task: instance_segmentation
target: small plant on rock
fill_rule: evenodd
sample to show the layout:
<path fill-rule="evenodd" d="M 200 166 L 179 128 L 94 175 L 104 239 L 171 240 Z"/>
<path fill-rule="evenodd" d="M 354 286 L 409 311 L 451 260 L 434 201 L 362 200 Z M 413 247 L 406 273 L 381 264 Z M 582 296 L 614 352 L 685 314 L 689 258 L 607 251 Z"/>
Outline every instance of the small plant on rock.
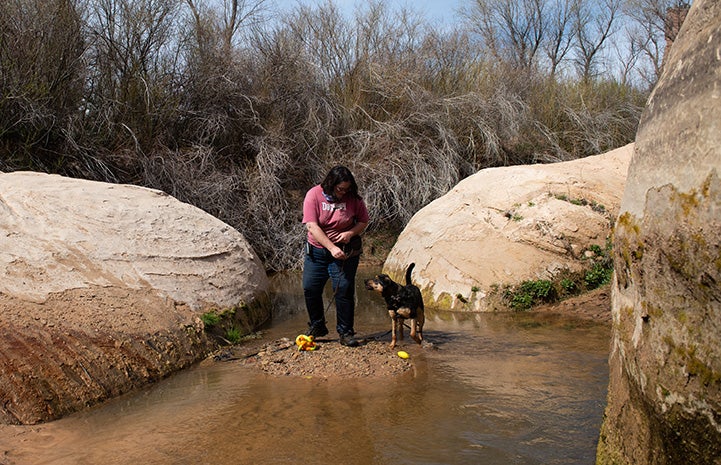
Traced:
<path fill-rule="evenodd" d="M 613 271 L 613 267 L 607 267 L 602 263 L 595 263 L 592 267 L 585 275 L 584 280 L 587 289 L 592 290 L 608 283 L 611 279 Z"/>
<path fill-rule="evenodd" d="M 603 255 L 603 251 L 601 247 L 599 245 L 593 244 L 588 247 L 588 250 L 592 252 L 597 256 L 601 256 Z"/>
<path fill-rule="evenodd" d="M 567 278 L 563 278 L 560 283 L 560 285 L 562 289 L 564 294 L 569 295 L 574 293 L 577 289 L 578 288 L 575 282 L 571 279 Z"/>
<path fill-rule="evenodd" d="M 220 316 L 219 316 L 214 312 L 212 310 L 201 315 L 200 319 L 204 324 L 207 327 L 211 327 L 218 324 L 221 320 Z"/>
<path fill-rule="evenodd" d="M 552 282 L 548 280 L 537 280 L 535 281 L 524 281 L 516 288 L 510 289 L 506 291 L 506 296 L 510 301 L 510 306 L 517 310 L 526 310 L 540 303 L 545 303 L 553 301 L 557 298 L 557 294 Z"/>
<path fill-rule="evenodd" d="M 241 339 L 241 333 L 240 331 L 236 326 L 229 328 L 226 333 L 225 337 L 230 343 L 234 344 L 238 343 Z"/>

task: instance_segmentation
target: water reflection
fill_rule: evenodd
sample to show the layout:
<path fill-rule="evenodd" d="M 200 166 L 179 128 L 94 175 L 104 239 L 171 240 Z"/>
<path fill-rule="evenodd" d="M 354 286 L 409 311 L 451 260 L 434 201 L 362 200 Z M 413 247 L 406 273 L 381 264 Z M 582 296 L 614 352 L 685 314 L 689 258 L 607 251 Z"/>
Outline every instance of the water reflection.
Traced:
<path fill-rule="evenodd" d="M 436 349 L 421 349 L 406 342 L 415 370 L 395 378 L 380 381 L 271 378 L 237 362 L 205 363 L 144 390 L 59 421 L 35 427 L 7 427 L 0 429 L 0 450 L 8 451 L 2 464 L 243 464 L 247 463 L 440 464 L 592 464 L 605 400 L 608 369 L 606 362 L 609 339 L 609 327 L 555 317 L 524 315 L 453 314 L 429 311 L 425 334 Z M 294 336 L 306 321 L 297 278 L 287 277 L 276 283 L 276 313 L 267 337 Z M 379 297 L 358 289 L 357 330 L 365 334 L 391 328 Z M 334 311 L 330 311 L 329 324 L 334 327 Z"/>

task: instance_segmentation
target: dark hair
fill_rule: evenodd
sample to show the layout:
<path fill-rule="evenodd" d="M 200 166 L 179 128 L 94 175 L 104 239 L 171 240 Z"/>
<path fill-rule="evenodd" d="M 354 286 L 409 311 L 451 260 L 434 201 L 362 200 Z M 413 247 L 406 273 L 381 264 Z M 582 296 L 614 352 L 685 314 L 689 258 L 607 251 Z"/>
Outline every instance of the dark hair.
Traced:
<path fill-rule="evenodd" d="M 358 187 L 354 178 L 349 169 L 344 166 L 339 165 L 332 168 L 321 183 L 321 187 L 326 195 L 333 196 L 337 185 L 343 182 L 350 182 L 350 187 L 346 194 L 349 194 L 353 197 L 360 198 L 358 191 Z"/>

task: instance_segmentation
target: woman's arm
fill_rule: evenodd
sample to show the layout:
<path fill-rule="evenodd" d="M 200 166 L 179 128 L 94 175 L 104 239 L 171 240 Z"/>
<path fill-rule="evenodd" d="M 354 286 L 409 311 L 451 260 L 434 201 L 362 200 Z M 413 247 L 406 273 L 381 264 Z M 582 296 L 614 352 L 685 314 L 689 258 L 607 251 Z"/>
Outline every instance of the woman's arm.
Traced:
<path fill-rule="evenodd" d="M 353 236 L 360 235 L 364 231 L 368 224 L 368 223 L 357 222 L 350 230 L 344 232 L 339 235 L 340 238 L 338 242 L 341 243 L 346 243 L 350 242 L 350 241 Z"/>
<path fill-rule="evenodd" d="M 347 258 L 343 251 L 330 240 L 325 233 L 321 228 L 316 222 L 306 222 L 306 228 L 317 242 L 319 243 L 328 250 L 329 250 L 332 256 L 337 259 Z"/>

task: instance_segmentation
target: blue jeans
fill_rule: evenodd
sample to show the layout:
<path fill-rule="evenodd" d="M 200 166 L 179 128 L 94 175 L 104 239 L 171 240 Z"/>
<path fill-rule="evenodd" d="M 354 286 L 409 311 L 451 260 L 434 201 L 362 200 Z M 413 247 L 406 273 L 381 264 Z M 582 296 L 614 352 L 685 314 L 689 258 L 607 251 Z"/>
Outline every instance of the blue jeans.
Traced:
<path fill-rule="evenodd" d="M 335 260 L 327 249 L 321 249 L 309 246 L 310 252 L 305 254 L 303 273 L 303 288 L 310 327 L 325 325 L 325 313 L 323 301 L 323 290 L 330 277 L 336 306 L 337 331 L 341 335 L 354 332 L 355 288 L 355 277 L 359 262 L 359 256 L 341 260 Z"/>

